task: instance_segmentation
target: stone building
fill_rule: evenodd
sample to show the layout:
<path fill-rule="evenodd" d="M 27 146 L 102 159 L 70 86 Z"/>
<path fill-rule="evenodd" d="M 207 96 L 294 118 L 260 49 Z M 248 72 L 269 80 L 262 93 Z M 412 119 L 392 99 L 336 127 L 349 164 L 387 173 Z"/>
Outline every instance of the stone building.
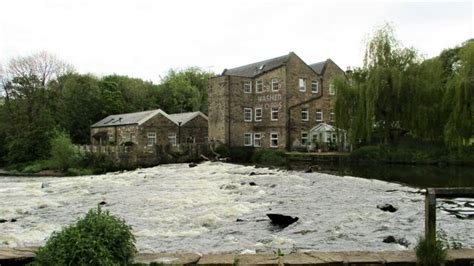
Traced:
<path fill-rule="evenodd" d="M 294 53 L 289 54 L 271 59 L 239 67 L 224 70 L 221 75 L 210 79 L 208 91 L 209 107 L 209 141 L 225 143 L 231 146 L 249 146 L 267 148 L 285 148 L 289 150 L 307 146 L 311 143 L 333 141 L 328 139 L 323 140 L 309 139 L 309 131 L 320 123 L 333 124 L 334 118 L 333 109 L 336 93 L 333 83 L 334 78 L 339 75 L 345 77 L 345 72 L 330 59 L 310 65 L 306 63 Z"/>
<path fill-rule="evenodd" d="M 122 146 L 131 146 L 141 150 L 148 150 L 153 151 L 155 145 L 174 145 L 191 142 L 196 143 L 202 143 L 207 142 L 208 132 L 208 120 L 207 116 L 200 112 L 179 113 L 175 114 L 168 114 L 160 109 L 133 113 L 110 115 L 91 126 L 91 144 L 94 146 L 103 146 L 107 145 Z"/>

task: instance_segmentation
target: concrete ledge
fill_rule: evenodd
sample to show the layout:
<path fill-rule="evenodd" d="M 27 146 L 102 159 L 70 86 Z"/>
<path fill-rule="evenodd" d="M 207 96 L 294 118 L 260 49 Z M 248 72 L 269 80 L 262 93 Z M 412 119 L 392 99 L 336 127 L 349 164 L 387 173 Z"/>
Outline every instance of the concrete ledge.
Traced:
<path fill-rule="evenodd" d="M 152 265 L 156 264 L 161 265 L 161 264 L 180 265 L 186 265 L 197 264 L 201 257 L 200 255 L 193 253 L 142 253 L 136 255 L 133 260 L 131 264 L 138 265 Z"/>
<path fill-rule="evenodd" d="M 279 257 L 274 254 L 225 254 L 205 255 L 201 256 L 195 253 L 145 253 L 137 254 L 133 260 L 132 265 L 197 265 L 222 266 L 245 265 L 257 265 L 261 266 L 280 265 L 304 266 L 313 265 L 417 265 L 416 257 L 414 251 L 388 251 L 378 252 L 355 251 L 351 252 L 309 252 L 283 255 Z M 32 261 L 38 248 L 36 247 L 27 247 L 25 248 L 0 248 L 0 265 L 24 265 Z M 459 250 L 449 250 L 446 265 L 466 265 L 470 266 L 474 265 L 474 249 L 461 249 Z"/>

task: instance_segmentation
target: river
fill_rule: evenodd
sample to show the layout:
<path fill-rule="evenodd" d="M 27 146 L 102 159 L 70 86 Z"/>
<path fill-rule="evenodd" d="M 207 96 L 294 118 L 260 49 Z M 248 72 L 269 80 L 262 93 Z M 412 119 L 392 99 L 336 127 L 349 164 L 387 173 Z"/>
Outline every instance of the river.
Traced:
<path fill-rule="evenodd" d="M 315 250 L 326 251 L 349 250 L 395 250 L 412 249 L 424 229 L 424 197 L 417 188 L 378 180 L 318 173 L 308 173 L 216 162 L 205 162 L 191 169 L 187 164 L 171 164 L 132 171 L 93 176 L 69 177 L 0 177 L 0 218 L 8 221 L 0 224 L 0 247 L 31 246 L 43 245 L 53 231 L 75 221 L 103 200 L 107 203 L 104 207 L 130 224 L 137 239 L 137 248 L 143 252 L 175 252 L 182 251 L 203 253 L 244 252 L 270 252 L 280 249 L 284 252 Z M 444 211 L 438 210 L 438 225 L 465 247 L 474 248 L 474 220 L 460 220 Z M 267 213 L 278 213 L 300 217 L 297 222 L 283 229 L 272 226 L 266 216 Z M 389 235 L 406 240 L 410 245 L 406 247 L 399 244 L 381 242 Z M 376 205 L 389 203 L 399 209 L 393 213 L 380 211 Z M 457 204 L 474 204 L 474 200 L 458 199 Z M 450 202 L 439 202 L 441 208 Z"/>

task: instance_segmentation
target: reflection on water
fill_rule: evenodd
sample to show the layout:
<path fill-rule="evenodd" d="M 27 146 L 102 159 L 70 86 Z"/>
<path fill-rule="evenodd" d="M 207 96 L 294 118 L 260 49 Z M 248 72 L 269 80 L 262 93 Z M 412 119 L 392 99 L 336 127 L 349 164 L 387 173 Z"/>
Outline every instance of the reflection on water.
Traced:
<path fill-rule="evenodd" d="M 430 187 L 474 187 L 474 167 L 470 166 L 442 166 L 444 167 L 429 165 L 409 165 L 379 164 L 375 163 L 371 164 L 353 164 L 337 162 L 326 162 L 318 164 L 313 168 L 320 172 L 334 174 L 342 176 L 347 175 L 366 178 L 400 183 L 415 187 L 423 188 Z M 309 164 L 304 164 L 298 163 L 294 168 L 299 169 L 307 168 Z"/>
<path fill-rule="evenodd" d="M 398 239 L 406 239 L 410 250 L 423 230 L 424 198 L 416 188 L 377 180 L 317 173 L 304 173 L 300 171 L 288 171 L 216 162 L 207 162 L 190 169 L 186 164 L 172 164 L 126 172 L 92 176 L 58 178 L 48 177 L 35 178 L 9 177 L 0 177 L 0 218 L 9 221 L 0 224 L 0 246 L 25 246 L 42 245 L 53 231 L 73 222 L 104 200 L 107 204 L 103 206 L 112 213 L 125 219 L 133 228 L 139 250 L 145 252 L 176 252 L 180 251 L 208 253 L 239 252 L 246 250 L 270 253 L 279 248 L 285 252 L 311 250 L 399 250 L 408 248 L 394 243 L 388 244 L 381 241 L 391 235 Z M 446 211 L 439 210 L 437 218 L 441 228 L 467 247 L 474 247 L 474 220 L 460 220 Z M 270 223 L 266 213 L 277 213 L 299 217 L 298 221 L 283 229 L 276 230 Z M 399 210 L 391 214 L 377 209 L 377 204 L 391 204 Z"/>

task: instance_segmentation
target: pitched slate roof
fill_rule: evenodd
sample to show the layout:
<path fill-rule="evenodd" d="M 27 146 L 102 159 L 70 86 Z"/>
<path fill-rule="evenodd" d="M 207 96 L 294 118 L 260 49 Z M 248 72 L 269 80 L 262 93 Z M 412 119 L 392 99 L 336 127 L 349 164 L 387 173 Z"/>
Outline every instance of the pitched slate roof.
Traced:
<path fill-rule="evenodd" d="M 91 126 L 91 128 L 102 127 L 116 126 L 129 125 L 134 125 L 132 124 L 140 125 L 157 115 L 160 114 L 164 116 L 177 125 L 181 122 L 181 125 L 183 125 L 197 116 L 200 115 L 207 120 L 207 116 L 200 112 L 192 112 L 184 113 L 168 114 L 160 109 L 155 109 L 157 110 L 152 110 L 140 112 L 120 114 L 110 115 L 96 123 Z"/>
<path fill-rule="evenodd" d="M 222 73 L 222 75 L 238 76 L 252 78 L 269 71 L 279 67 L 285 64 L 290 56 L 294 52 L 290 52 L 289 54 L 258 62 L 238 67 L 230 69 L 225 69 Z"/>
<path fill-rule="evenodd" d="M 316 73 L 320 75 L 323 74 L 324 69 L 326 64 L 329 59 L 324 61 L 323 61 L 313 64 L 309 65 Z"/>
<path fill-rule="evenodd" d="M 201 112 L 198 111 L 196 112 L 179 113 L 173 114 L 169 114 L 169 116 L 174 122 L 178 124 L 183 125 L 190 121 L 194 118 L 200 115 L 201 116 L 207 120 L 208 119 L 206 115 L 205 115 Z"/>

